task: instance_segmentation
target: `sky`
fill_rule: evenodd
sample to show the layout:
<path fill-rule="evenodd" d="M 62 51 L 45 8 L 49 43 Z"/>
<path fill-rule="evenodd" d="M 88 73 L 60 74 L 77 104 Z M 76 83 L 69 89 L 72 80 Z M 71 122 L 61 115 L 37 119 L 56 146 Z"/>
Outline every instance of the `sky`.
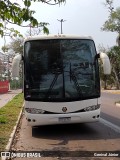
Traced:
<path fill-rule="evenodd" d="M 54 5 L 56 6 L 44 4 L 39 2 L 36 2 L 32 4 L 31 9 L 37 11 L 34 15 L 35 19 L 36 17 L 39 22 L 47 22 L 51 25 L 48 25 L 49 30 L 51 35 L 52 34 L 57 34 L 61 32 L 61 25 L 59 21 L 57 21 L 62 19 L 66 21 L 64 22 L 63 23 L 63 34 L 64 34 L 85 35 L 92 36 L 95 42 L 97 49 L 99 45 L 102 45 L 107 48 L 107 47 L 111 47 L 114 45 L 116 45 L 116 41 L 117 33 L 116 33 L 101 31 L 101 28 L 105 21 L 108 19 L 109 13 L 106 7 L 104 6 L 105 0 L 66 0 L 66 3 L 59 6 L 60 5 Z M 25 35 L 27 30 L 29 30 L 29 28 L 24 28 L 14 25 L 14 28 L 18 30 L 24 35 Z M 114 0 L 114 8 L 119 7 L 120 7 L 120 0 Z M 4 46 L 4 42 L 3 38 L 0 38 L 0 49 L 2 44 Z M 6 44 L 10 43 L 10 38 L 6 38 Z"/>

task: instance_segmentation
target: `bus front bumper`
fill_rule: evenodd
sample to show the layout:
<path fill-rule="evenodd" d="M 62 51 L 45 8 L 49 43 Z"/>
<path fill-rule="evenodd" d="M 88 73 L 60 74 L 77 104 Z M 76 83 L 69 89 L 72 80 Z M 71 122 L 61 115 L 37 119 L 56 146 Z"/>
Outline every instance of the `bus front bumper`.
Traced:
<path fill-rule="evenodd" d="M 76 113 L 60 114 L 32 114 L 25 112 L 27 113 L 25 113 L 28 124 L 28 125 L 33 126 L 49 125 L 58 124 L 63 124 L 80 123 L 95 122 L 99 121 L 100 115 L 100 109 L 97 109 L 97 110 L 85 112 Z"/>

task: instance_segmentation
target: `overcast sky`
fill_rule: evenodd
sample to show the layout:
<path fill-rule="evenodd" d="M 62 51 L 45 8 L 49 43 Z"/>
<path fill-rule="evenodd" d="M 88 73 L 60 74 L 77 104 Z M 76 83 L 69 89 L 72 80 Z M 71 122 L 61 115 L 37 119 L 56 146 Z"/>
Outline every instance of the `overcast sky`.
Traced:
<path fill-rule="evenodd" d="M 50 33 L 51 34 L 56 34 L 60 33 L 60 23 L 57 19 L 61 20 L 62 19 L 66 20 L 63 24 L 63 33 L 66 34 L 86 35 L 88 35 L 92 36 L 95 41 L 96 46 L 97 48 L 99 44 L 106 46 L 105 47 L 109 46 L 110 47 L 116 44 L 116 38 L 117 34 L 115 33 L 108 32 L 104 32 L 100 29 L 106 20 L 107 20 L 109 13 L 107 9 L 103 4 L 106 0 L 66 0 L 66 4 L 62 4 L 60 7 L 59 5 L 53 6 L 40 3 L 33 3 L 31 9 L 35 10 L 36 12 L 34 15 L 37 20 L 43 22 L 47 22 L 51 25 L 48 26 Z M 19 29 L 22 33 L 24 35 L 28 29 L 29 28 L 24 28 L 16 27 L 15 25 L 15 29 Z M 120 0 L 114 0 L 114 6 L 115 8 L 120 6 Z M 3 40 L 4 39 L 0 38 L 0 42 L 3 46 Z M 8 37 L 6 43 L 8 43 L 9 42 Z M 1 49 L 1 45 L 0 46 Z"/>

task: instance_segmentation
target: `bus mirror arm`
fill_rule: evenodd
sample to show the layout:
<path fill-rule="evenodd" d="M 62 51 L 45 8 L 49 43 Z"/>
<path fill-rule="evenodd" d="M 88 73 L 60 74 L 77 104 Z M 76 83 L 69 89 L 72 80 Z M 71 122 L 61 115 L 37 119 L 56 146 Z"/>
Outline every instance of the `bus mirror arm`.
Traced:
<path fill-rule="evenodd" d="M 111 66 L 109 58 L 107 54 L 102 52 L 100 53 L 99 54 L 100 58 L 102 62 L 103 70 L 103 71 L 105 75 L 110 75 L 111 73 Z"/>
<path fill-rule="evenodd" d="M 95 60 L 100 58 L 100 53 L 99 53 L 95 55 Z"/>
<path fill-rule="evenodd" d="M 23 62 L 24 60 L 24 56 L 22 54 L 21 59 Z"/>

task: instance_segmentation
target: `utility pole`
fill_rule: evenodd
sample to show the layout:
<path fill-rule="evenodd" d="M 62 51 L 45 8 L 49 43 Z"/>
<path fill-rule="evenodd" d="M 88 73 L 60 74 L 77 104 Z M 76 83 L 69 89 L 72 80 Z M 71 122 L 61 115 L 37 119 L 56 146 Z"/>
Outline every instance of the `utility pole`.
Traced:
<path fill-rule="evenodd" d="M 60 22 L 61 22 L 61 34 L 63 34 L 62 27 L 62 23 L 66 21 L 66 20 L 61 19 L 61 20 L 56 19 Z"/>

